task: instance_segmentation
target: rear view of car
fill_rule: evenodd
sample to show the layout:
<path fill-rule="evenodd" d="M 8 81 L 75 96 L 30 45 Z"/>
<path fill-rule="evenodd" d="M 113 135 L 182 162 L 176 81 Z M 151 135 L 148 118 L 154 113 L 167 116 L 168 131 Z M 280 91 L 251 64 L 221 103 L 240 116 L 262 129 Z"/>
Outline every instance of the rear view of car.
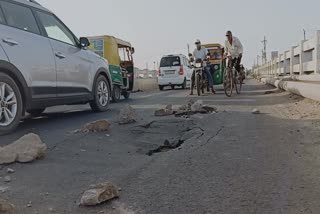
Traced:
<path fill-rule="evenodd" d="M 184 55 L 168 55 L 161 58 L 160 67 L 158 73 L 158 81 L 159 89 L 163 91 L 164 87 L 169 86 L 173 89 L 177 86 L 182 87 L 184 90 L 190 82 L 192 73 L 192 70 L 188 60 Z"/>

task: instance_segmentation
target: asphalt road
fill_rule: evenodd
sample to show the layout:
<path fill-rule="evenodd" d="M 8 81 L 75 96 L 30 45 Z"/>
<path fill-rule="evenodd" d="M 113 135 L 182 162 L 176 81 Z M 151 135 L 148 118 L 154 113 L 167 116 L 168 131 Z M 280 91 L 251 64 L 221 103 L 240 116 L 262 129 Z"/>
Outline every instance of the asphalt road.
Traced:
<path fill-rule="evenodd" d="M 216 96 L 209 95 L 201 97 L 205 104 L 216 106 L 219 112 L 215 114 L 203 115 L 195 115 L 188 119 L 173 117 L 153 117 L 154 110 L 166 104 L 181 105 L 186 104 L 189 99 L 199 100 L 197 96 L 188 97 L 188 91 L 181 90 L 133 94 L 132 99 L 116 104 L 112 104 L 109 112 L 97 114 L 91 113 L 88 106 L 74 106 L 51 108 L 40 118 L 26 119 L 14 134 L 0 138 L 0 145 L 5 145 L 30 132 L 37 133 L 48 146 L 48 152 L 45 158 L 31 163 L 10 165 L 16 172 L 11 175 L 12 182 L 6 183 L 0 179 L 0 187 L 10 187 L 5 193 L 0 193 L 0 197 L 8 198 L 15 205 L 18 214 L 71 213 L 77 214 L 108 213 L 185 214 L 297 214 L 320 213 L 319 195 L 320 191 L 320 164 L 319 119 L 309 116 L 315 114 L 311 110 L 309 115 L 300 115 L 303 111 L 296 109 L 303 100 L 285 93 L 274 93 L 266 95 L 265 91 L 275 90 L 250 79 L 245 86 L 242 95 L 227 98 L 220 89 Z M 78 206 L 80 196 L 89 186 L 107 180 L 111 181 L 122 187 L 121 196 L 117 200 L 94 207 L 86 208 Z M 76 134 L 72 132 L 87 123 L 98 119 L 107 119 L 113 124 L 109 133 Z M 120 126 L 116 123 L 119 110 L 124 104 L 131 104 L 136 110 L 138 115 L 137 124 Z M 148 152 L 157 148 L 167 140 L 172 142 L 183 138 L 184 142 L 179 148 L 147 156 Z M 262 113 L 258 115 L 250 113 L 254 108 L 258 108 Z M 0 172 L 0 177 L 6 176 L 6 165 Z M 153 121 L 152 125 L 146 128 L 140 127 Z M 31 201 L 32 207 L 25 207 Z M 48 211 L 51 207 L 55 212 Z"/>

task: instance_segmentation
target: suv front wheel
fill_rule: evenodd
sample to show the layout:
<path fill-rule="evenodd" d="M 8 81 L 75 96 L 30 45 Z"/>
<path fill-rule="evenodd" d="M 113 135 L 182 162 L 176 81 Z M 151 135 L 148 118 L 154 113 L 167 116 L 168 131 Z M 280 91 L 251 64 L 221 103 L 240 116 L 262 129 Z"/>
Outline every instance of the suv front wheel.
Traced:
<path fill-rule="evenodd" d="M 17 85 L 13 79 L 9 76 L 1 72 L 0 73 L 0 135 L 4 135 L 9 133 L 13 131 L 18 127 L 21 117 L 22 117 L 23 105 L 22 97 L 19 89 Z"/>
<path fill-rule="evenodd" d="M 94 95 L 94 99 L 90 104 L 91 107 L 93 111 L 98 112 L 102 112 L 107 110 L 109 106 L 111 93 L 110 86 L 109 82 L 107 80 L 104 76 L 100 75 L 97 79 L 95 83 L 94 92 L 93 90 Z"/>

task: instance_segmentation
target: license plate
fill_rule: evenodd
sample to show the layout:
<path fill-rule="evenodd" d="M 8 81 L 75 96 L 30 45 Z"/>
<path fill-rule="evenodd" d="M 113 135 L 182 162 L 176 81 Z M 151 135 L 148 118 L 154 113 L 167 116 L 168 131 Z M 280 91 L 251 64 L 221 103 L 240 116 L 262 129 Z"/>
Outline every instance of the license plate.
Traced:
<path fill-rule="evenodd" d="M 175 74 L 175 71 L 165 71 L 165 74 Z"/>

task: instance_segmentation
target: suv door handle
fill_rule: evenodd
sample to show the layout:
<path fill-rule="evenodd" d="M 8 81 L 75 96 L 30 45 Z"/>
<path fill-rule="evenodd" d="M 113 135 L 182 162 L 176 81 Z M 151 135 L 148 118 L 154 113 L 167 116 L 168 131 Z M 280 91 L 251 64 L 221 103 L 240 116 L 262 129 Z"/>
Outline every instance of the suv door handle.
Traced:
<path fill-rule="evenodd" d="M 11 39 L 6 38 L 8 39 L 4 39 L 2 40 L 3 42 L 13 46 L 18 45 L 18 42 L 15 41 Z"/>
<path fill-rule="evenodd" d="M 55 56 L 61 59 L 67 58 L 66 57 L 66 56 L 59 52 L 55 53 Z"/>

